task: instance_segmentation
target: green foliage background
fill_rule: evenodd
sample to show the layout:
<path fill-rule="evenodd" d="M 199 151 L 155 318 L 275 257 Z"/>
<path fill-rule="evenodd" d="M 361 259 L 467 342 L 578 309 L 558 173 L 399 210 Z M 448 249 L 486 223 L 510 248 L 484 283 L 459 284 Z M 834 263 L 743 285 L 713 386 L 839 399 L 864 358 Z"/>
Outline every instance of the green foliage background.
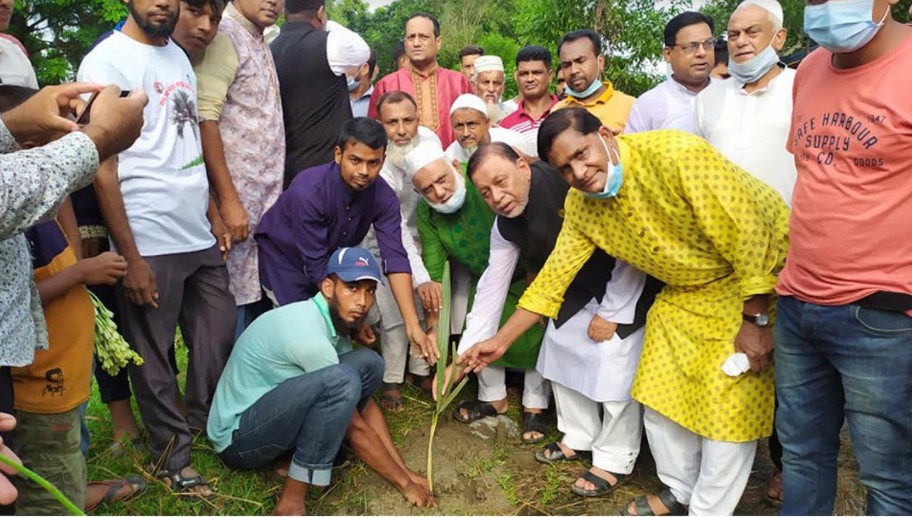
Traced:
<path fill-rule="evenodd" d="M 639 95 L 662 80 L 661 69 L 662 29 L 669 18 L 689 8 L 691 1 L 669 0 L 658 7 L 656 0 L 398 0 L 370 12 L 366 0 L 326 0 L 330 17 L 358 32 L 368 41 L 376 53 L 382 75 L 393 71 L 392 55 L 394 47 L 403 36 L 405 20 L 416 11 L 430 12 L 440 19 L 443 44 L 439 59 L 442 66 L 458 69 L 458 51 L 469 43 L 480 44 L 488 53 L 502 56 L 511 78 L 516 54 L 524 45 L 539 44 L 555 52 L 557 44 L 564 32 L 589 27 L 603 35 L 607 44 L 605 76 L 626 93 Z M 73 79 L 78 65 L 92 43 L 127 15 L 125 4 L 120 0 L 18 0 L 9 32 L 20 39 L 29 51 L 41 84 L 55 84 Z M 786 54 L 811 45 L 802 30 L 804 0 L 781 0 L 785 13 L 785 25 L 789 32 Z M 701 10 L 716 19 L 716 35 L 724 34 L 726 21 L 740 0 L 709 0 Z M 894 8 L 894 18 L 907 22 L 911 0 L 900 0 Z M 516 91 L 515 83 L 508 78 L 506 95 L 511 97 Z"/>

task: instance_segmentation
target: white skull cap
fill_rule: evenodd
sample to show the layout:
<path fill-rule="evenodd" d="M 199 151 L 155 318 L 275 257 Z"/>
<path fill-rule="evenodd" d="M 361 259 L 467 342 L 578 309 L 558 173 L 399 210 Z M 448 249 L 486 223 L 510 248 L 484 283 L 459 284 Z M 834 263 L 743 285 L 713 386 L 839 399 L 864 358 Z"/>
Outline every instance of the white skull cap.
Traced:
<path fill-rule="evenodd" d="M 781 4 L 776 0 L 743 0 L 735 10 L 738 10 L 749 5 L 753 5 L 767 11 L 777 19 L 780 25 L 782 25 L 784 21 L 784 16 Z"/>
<path fill-rule="evenodd" d="M 450 109 L 450 115 L 452 115 L 456 110 L 465 108 L 477 110 L 483 114 L 487 119 L 488 113 L 485 101 L 476 95 L 470 94 L 462 94 L 454 101 Z"/>
<path fill-rule="evenodd" d="M 429 140 L 420 144 L 411 151 L 405 156 L 403 168 L 410 182 L 418 172 L 429 164 L 439 159 L 446 159 L 446 155 L 438 141 Z"/>

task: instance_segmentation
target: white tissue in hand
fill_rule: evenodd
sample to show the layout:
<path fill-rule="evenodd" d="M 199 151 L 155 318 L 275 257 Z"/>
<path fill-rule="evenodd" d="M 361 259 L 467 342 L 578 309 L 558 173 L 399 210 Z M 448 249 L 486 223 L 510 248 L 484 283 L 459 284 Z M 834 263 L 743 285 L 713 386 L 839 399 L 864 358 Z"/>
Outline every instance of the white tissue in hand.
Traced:
<path fill-rule="evenodd" d="M 725 374 L 732 377 L 736 377 L 746 372 L 750 369 L 750 364 L 747 355 L 743 353 L 734 353 L 726 359 L 721 368 Z"/>

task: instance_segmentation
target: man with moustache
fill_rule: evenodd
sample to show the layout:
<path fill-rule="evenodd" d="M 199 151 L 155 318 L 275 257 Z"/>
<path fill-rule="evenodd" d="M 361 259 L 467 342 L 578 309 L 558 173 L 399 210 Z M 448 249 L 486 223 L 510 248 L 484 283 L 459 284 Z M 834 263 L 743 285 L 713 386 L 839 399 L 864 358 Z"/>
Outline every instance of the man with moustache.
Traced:
<path fill-rule="evenodd" d="M 500 57 L 492 55 L 485 55 L 476 59 L 473 65 L 473 72 L 472 81 L 475 94 L 484 100 L 488 107 L 488 114 L 498 125 L 503 118 L 513 113 L 519 107 L 515 101 L 502 99 L 505 86 L 505 71 L 503 62 Z"/>
<path fill-rule="evenodd" d="M 535 151 L 533 156 L 537 156 L 537 139 L 538 129 L 543 121 L 550 113 L 559 100 L 557 96 L 550 93 L 549 89 L 552 79 L 552 57 L 550 51 L 543 47 L 537 46 L 526 46 L 517 53 L 515 77 L 521 96 L 517 109 L 501 121 L 501 127 L 515 131 L 524 135 L 530 149 Z"/>
<path fill-rule="evenodd" d="M 451 108 L 450 115 L 455 141 L 446 148 L 446 153 L 449 158 L 462 165 L 466 164 L 471 156 L 481 145 L 493 142 L 502 142 L 513 147 L 525 156 L 532 156 L 536 154 L 527 140 L 519 133 L 512 130 L 494 126 L 489 114 L 484 100 L 475 95 L 465 94 L 458 97 Z"/>
<path fill-rule="evenodd" d="M 439 147 L 439 140 L 434 132 L 418 123 L 417 105 L 409 94 L 397 91 L 386 94 L 378 100 L 378 117 L 386 133 L 388 140 L 385 160 L 379 176 L 393 189 L 398 199 L 402 220 L 402 239 L 412 272 L 412 281 L 424 311 L 419 313 L 419 318 L 424 321 L 424 312 L 439 310 L 442 304 L 442 295 L 439 283 L 432 282 L 421 257 L 421 242 L 418 234 L 416 210 L 420 197 L 410 182 L 405 169 L 405 155 L 423 142 L 435 142 Z M 408 353 L 409 345 L 401 315 L 388 286 L 380 284 L 377 290 L 377 304 L 373 316 L 381 318 L 382 328 L 380 343 L 385 366 L 381 404 L 385 409 L 397 411 L 403 408 L 401 392 L 407 362 L 411 382 L 422 388 L 430 389 L 429 367 L 424 360 Z M 376 232 L 372 228 L 368 233 L 363 245 L 375 254 L 379 254 Z"/>
<path fill-rule="evenodd" d="M 605 65 L 602 40 L 601 36 L 594 31 L 586 29 L 567 33 L 558 45 L 559 67 L 566 81 L 565 98 L 554 107 L 552 111 L 572 107 L 581 107 L 591 112 L 616 134 L 623 132 L 635 98 L 615 89 L 610 81 L 602 81 Z"/>
<path fill-rule="evenodd" d="M 450 107 L 459 95 L 473 92 L 470 82 L 462 73 L 440 67 L 437 58 L 442 43 L 439 21 L 429 13 L 415 13 L 407 21 L 405 25 L 404 45 L 407 58 L 406 66 L 384 77 L 378 82 L 372 96 L 368 115 L 375 119 L 377 115 L 377 102 L 382 95 L 391 91 L 403 91 L 412 95 L 418 106 L 420 124 L 436 132 L 444 147 L 449 145 L 455 140 L 450 122 Z"/>
<path fill-rule="evenodd" d="M 642 408 L 629 394 L 639 359 L 646 313 L 659 287 L 658 282 L 599 250 L 588 260 L 569 287 L 557 318 L 549 320 L 536 368 L 550 382 L 554 392 L 559 429 L 565 434 L 561 440 L 548 445 L 534 455 L 539 462 L 546 463 L 591 459 L 593 466 L 569 487 L 575 494 L 592 497 L 610 493 L 631 473 L 638 455 L 642 431 Z M 478 283 L 475 302 L 457 352 L 463 353 L 477 343 L 493 336 L 496 332 L 513 271 L 520 260 L 534 273 L 543 266 L 557 239 L 562 225 L 563 204 L 570 186 L 543 160 L 530 164 L 504 144 L 494 143 L 480 148 L 469 162 L 468 173 L 486 203 L 497 215 L 491 234 L 491 249 L 488 264 Z"/>
<path fill-rule="evenodd" d="M 383 128 L 376 120 L 355 117 L 344 124 L 335 149 L 335 160 L 327 164 L 302 171 L 262 218 L 255 235 L 259 248 L 260 277 L 267 294 L 277 306 L 281 306 L 311 298 L 318 293 L 320 284 L 326 277 L 327 262 L 333 251 L 340 247 L 359 245 L 372 227 L 375 231 L 379 248 L 391 290 L 405 323 L 406 334 L 411 345 L 420 348 L 424 357 L 433 363 L 437 356 L 436 348 L 421 328 L 414 300 L 411 269 L 407 252 L 403 246 L 399 202 L 394 191 L 378 176 L 383 164 L 387 138 Z M 373 342 L 374 336 L 366 329 L 361 341 Z"/>
<path fill-rule="evenodd" d="M 92 50 L 80 64 L 78 80 L 116 85 L 123 90 L 143 89 L 151 98 L 143 113 L 145 122 L 142 134 L 132 147 L 100 165 L 95 184 L 104 221 L 117 252 L 127 260 L 127 274 L 117 293 L 123 335 L 144 359 L 144 366 L 130 368 L 132 384 L 149 437 L 149 449 L 158 467 L 154 473 L 176 492 L 205 496 L 212 493 L 207 481 L 191 466 L 191 430 L 204 428 L 215 386 L 233 344 L 235 319 L 228 272 L 207 219 L 209 192 L 198 129 L 196 78 L 186 55 L 170 38 L 179 14 L 179 0 L 132 0 L 127 3 L 130 14 L 121 31 L 115 31 Z M 177 382 L 168 358 L 179 322 L 188 347 L 190 364 L 185 397 L 187 417 L 176 403 Z"/>
<path fill-rule="evenodd" d="M 671 19 L 666 25 L 664 31 L 664 60 L 670 65 L 673 72 L 670 78 L 642 95 L 634 102 L 624 133 L 632 133 L 660 129 L 678 129 L 694 133 L 694 106 L 698 94 L 710 85 L 710 75 L 714 58 L 713 20 L 704 14 L 696 12 L 684 12 Z"/>
<path fill-rule="evenodd" d="M 381 382 L 382 359 L 374 351 L 364 348 L 354 349 L 350 335 L 361 327 L 374 302 L 377 286 L 382 283 L 380 268 L 372 253 L 361 247 L 343 247 L 333 253 L 326 266 L 327 277 L 320 283 L 320 291 L 311 299 L 286 305 L 263 315 L 240 336 L 219 382 L 207 428 L 208 435 L 220 457 L 229 467 L 248 470 L 260 468 L 293 451 L 284 486 L 274 511 L 275 515 L 305 515 L 308 486 L 326 487 L 331 481 L 333 460 L 345 438 L 361 460 L 401 491 L 408 501 L 418 506 L 434 505 L 426 479 L 407 467 L 393 442 L 383 415 L 373 399 L 373 393 Z"/>
<path fill-rule="evenodd" d="M 449 261 L 467 272 L 470 282 L 468 305 L 471 309 L 475 285 L 486 267 L 490 249 L 490 237 L 494 216 L 472 183 L 436 143 L 427 142 L 418 146 L 406 156 L 406 167 L 410 180 L 424 200 L 418 205 L 418 228 L 422 243 L 422 255 L 432 281 L 441 282 L 445 262 Z M 550 395 L 548 384 L 535 369 L 543 330 L 538 326 L 523 334 L 514 350 L 501 362 L 479 377 L 479 391 L 478 400 L 464 402 L 455 408 L 453 417 L 464 423 L 507 412 L 505 368 L 510 367 L 525 370 L 523 402 L 522 437 L 525 442 L 534 443 L 543 440 L 547 429 L 542 411 L 548 407 Z M 496 315 L 498 321 L 505 320 L 514 312 L 516 300 L 526 287 L 525 268 L 518 268 L 511 277 L 510 298 Z M 429 332 L 439 325 L 451 325 L 451 322 L 437 322 L 438 313 L 428 311 L 426 315 Z"/>
<path fill-rule="evenodd" d="M 198 62 L 216 35 L 225 5 L 223 0 L 182 0 L 180 12 L 171 38 L 185 52 L 192 63 Z M 110 450 L 122 450 L 120 442 L 139 439 L 139 429 L 130 403 L 131 393 L 127 369 L 121 370 L 115 377 L 108 374 L 98 361 L 96 365 L 95 378 L 99 387 L 100 398 L 110 412 L 114 442 Z M 110 242 L 94 187 L 90 185 L 73 193 L 71 197 L 81 239 L 81 245 L 75 248 L 83 258 L 90 258 L 110 250 Z M 216 204 L 212 201 L 208 214 L 212 227 L 212 232 L 218 241 L 220 250 L 224 255 L 230 247 L 231 236 L 221 221 Z M 114 286 L 102 285 L 89 288 L 114 315 L 116 323 L 118 320 Z M 94 43 L 93 48 L 114 33 L 110 31 Z M 172 365 L 177 365 L 171 351 Z M 121 30 L 123 22 L 114 30 Z M 84 447 L 88 448 L 88 441 L 84 441 Z"/>
<path fill-rule="evenodd" d="M 259 277 L 256 242 L 249 236 L 266 210 L 273 205 L 281 193 L 285 160 L 285 136 L 279 83 L 272 55 L 263 35 L 264 29 L 272 25 L 284 11 L 284 0 L 235 0 L 226 7 L 218 34 L 200 62 L 195 67 L 200 86 L 200 130 L 209 180 L 223 221 L 231 234 L 234 245 L 226 256 L 231 281 L 230 286 L 237 305 L 237 336 L 258 316 L 270 308 L 271 304 L 263 295 Z"/>
<path fill-rule="evenodd" d="M 475 345 L 457 359 L 476 372 L 506 351 L 513 336 L 543 315 L 557 317 L 564 293 L 597 248 L 666 283 L 648 314 L 642 354 L 630 394 L 643 405 L 645 429 L 663 487 L 658 494 L 638 497 L 623 510 L 625 515 L 733 514 L 748 480 L 759 439 L 770 434 L 773 421 L 773 376 L 768 363 L 773 349 L 771 305 L 776 301 L 773 291 L 788 248 L 788 208 L 775 190 L 729 162 L 702 138 L 674 129 L 619 136 L 584 109 L 567 109 L 551 114 L 539 130 L 539 152 L 572 188 L 566 196 L 564 224 L 553 250 L 522 299 L 512 319 L 491 339 Z"/>
<path fill-rule="evenodd" d="M 794 160 L 786 145 L 792 112 L 792 95 L 795 71 L 780 63 L 778 53 L 785 44 L 787 33 L 783 25 L 783 9 L 777 0 L 744 0 L 733 13 L 728 24 L 727 37 L 730 59 L 729 70 L 731 81 L 715 81 L 695 98 L 695 133 L 704 138 L 730 160 L 777 190 L 786 202 L 791 206 L 791 195 L 797 174 Z"/>

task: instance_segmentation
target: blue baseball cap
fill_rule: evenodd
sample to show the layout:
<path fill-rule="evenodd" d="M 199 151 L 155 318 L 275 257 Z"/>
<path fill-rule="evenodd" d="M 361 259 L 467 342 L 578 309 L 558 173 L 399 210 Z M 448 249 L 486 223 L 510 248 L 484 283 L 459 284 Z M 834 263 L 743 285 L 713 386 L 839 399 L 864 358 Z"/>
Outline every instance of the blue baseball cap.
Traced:
<path fill-rule="evenodd" d="M 327 266 L 327 274 L 336 274 L 343 282 L 355 282 L 363 280 L 372 280 L 382 283 L 381 271 L 377 261 L 370 251 L 362 247 L 344 247 L 336 250 L 332 255 Z"/>

